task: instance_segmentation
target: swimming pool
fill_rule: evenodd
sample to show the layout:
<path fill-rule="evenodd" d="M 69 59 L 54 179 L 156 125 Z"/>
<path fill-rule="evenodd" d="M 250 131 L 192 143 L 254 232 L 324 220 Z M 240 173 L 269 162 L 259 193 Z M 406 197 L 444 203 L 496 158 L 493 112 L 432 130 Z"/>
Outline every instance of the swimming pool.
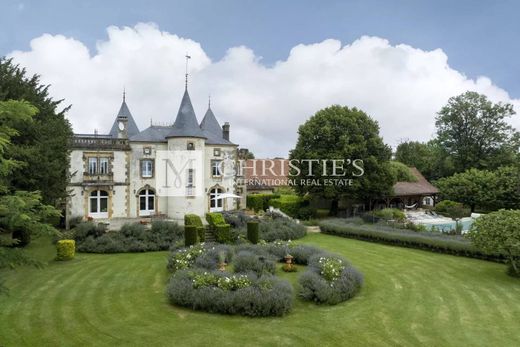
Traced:
<path fill-rule="evenodd" d="M 456 226 L 456 221 L 448 222 L 443 221 L 439 223 L 431 222 L 433 223 L 417 223 L 426 226 L 427 230 L 430 231 L 435 228 L 438 231 L 448 232 L 452 230 L 455 230 Z M 468 231 L 471 227 L 474 221 L 474 219 L 470 217 L 466 217 L 468 218 L 462 218 L 459 222 L 462 226 L 462 231 Z"/>

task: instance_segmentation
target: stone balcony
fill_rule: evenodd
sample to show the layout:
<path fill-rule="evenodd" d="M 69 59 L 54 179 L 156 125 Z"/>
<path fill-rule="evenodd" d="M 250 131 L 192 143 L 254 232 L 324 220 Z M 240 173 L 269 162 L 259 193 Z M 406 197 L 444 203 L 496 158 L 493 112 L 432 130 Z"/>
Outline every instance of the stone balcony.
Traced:
<path fill-rule="evenodd" d="M 130 150 L 129 140 L 121 138 L 114 138 L 109 135 L 87 135 L 77 134 L 72 138 L 71 143 L 71 147 L 74 149 L 99 150 Z"/>

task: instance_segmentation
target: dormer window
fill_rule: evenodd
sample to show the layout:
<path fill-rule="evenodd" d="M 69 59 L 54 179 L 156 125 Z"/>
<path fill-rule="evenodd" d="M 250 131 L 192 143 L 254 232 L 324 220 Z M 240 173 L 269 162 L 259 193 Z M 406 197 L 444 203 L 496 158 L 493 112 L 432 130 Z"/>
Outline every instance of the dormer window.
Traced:
<path fill-rule="evenodd" d="M 187 146 L 187 150 L 195 150 L 195 146 L 193 142 L 188 142 Z"/>

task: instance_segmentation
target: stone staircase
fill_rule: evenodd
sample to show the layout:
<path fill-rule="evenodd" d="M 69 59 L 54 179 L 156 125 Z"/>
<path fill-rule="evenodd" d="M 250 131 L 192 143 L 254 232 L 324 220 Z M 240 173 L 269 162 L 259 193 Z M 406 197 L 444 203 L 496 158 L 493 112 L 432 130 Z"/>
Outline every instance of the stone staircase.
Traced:
<path fill-rule="evenodd" d="M 214 237 L 213 231 L 212 233 L 208 227 L 205 227 L 205 242 L 216 242 L 215 235 Z"/>

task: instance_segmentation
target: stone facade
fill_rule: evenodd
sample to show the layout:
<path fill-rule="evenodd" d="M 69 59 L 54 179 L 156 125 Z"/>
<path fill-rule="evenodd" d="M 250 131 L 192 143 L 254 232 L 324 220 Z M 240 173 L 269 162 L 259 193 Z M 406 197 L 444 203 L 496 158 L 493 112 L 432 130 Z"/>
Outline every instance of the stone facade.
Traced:
<path fill-rule="evenodd" d="M 200 125 L 197 121 L 187 89 L 183 97 L 176 119 L 172 126 L 152 126 L 140 132 L 124 99 L 119 112 L 108 135 L 90 134 L 76 134 L 72 140 L 70 160 L 71 181 L 69 186 L 70 196 L 67 206 L 67 218 L 100 219 L 125 218 L 140 218 L 152 216 L 160 216 L 181 221 L 186 213 L 193 213 L 203 217 L 208 212 L 236 209 L 240 196 L 245 193 L 244 187 L 238 186 L 234 170 L 225 167 L 224 162 L 236 162 L 237 145 L 229 141 L 229 124 L 219 125 L 210 107 Z M 166 153 L 175 156 L 179 153 L 192 150 L 198 151 L 203 161 L 197 170 L 193 170 L 182 184 L 186 186 L 186 194 L 173 196 L 162 194 L 156 170 L 160 165 L 156 161 L 158 155 Z M 203 189 L 198 189 L 199 194 L 190 193 L 194 185 L 191 180 L 193 174 L 202 176 L 199 182 L 203 182 Z"/>

